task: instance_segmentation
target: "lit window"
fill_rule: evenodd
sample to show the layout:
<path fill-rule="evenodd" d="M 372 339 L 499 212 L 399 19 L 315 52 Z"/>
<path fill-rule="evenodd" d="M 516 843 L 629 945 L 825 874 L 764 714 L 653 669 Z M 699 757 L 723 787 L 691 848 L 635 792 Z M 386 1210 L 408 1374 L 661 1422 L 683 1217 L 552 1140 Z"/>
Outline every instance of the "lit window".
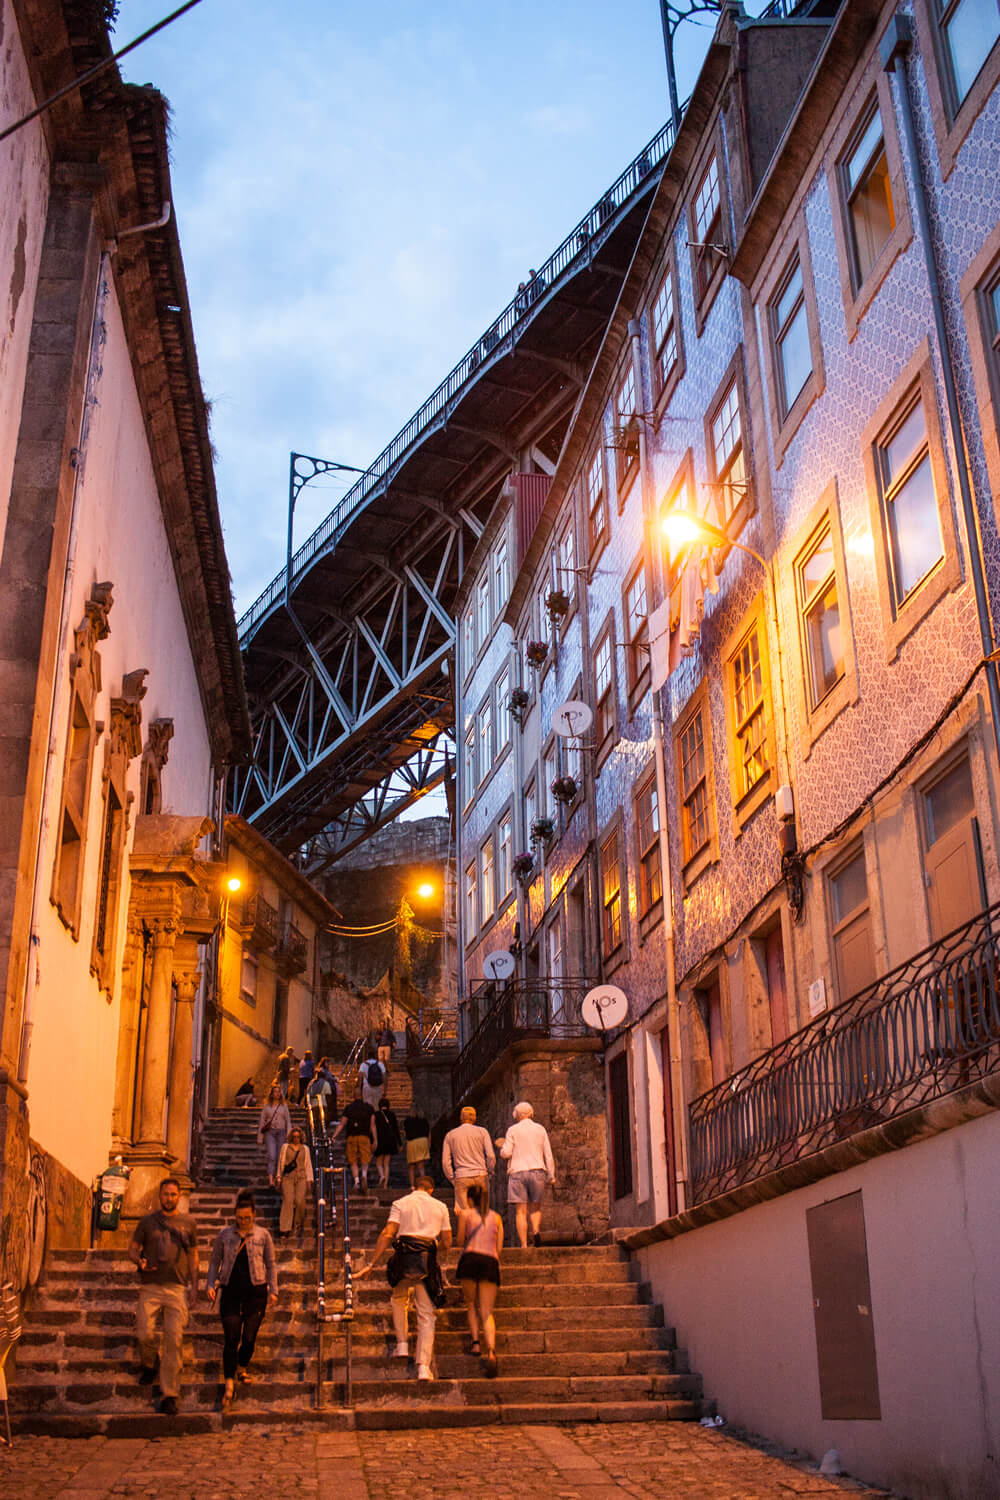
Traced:
<path fill-rule="evenodd" d="M 510 695 L 510 680 L 509 671 L 505 668 L 498 677 L 496 685 L 496 737 L 498 753 L 509 743 L 511 734 Z"/>
<path fill-rule="evenodd" d="M 709 843 L 711 832 L 709 817 L 710 813 L 707 774 L 707 760 L 702 711 L 699 706 L 680 730 L 678 741 L 678 768 L 682 809 L 683 857 L 685 865 Z"/>
<path fill-rule="evenodd" d="M 854 290 L 858 290 L 871 272 L 882 249 L 895 228 L 895 215 L 880 111 L 875 107 L 857 133 L 841 165 L 841 176 L 847 212 Z"/>
<path fill-rule="evenodd" d="M 480 710 L 479 719 L 479 778 L 481 782 L 486 777 L 492 767 L 493 759 L 492 704 L 488 698 Z"/>
<path fill-rule="evenodd" d="M 775 353 L 774 362 L 779 389 L 779 403 L 782 419 L 787 415 L 812 372 L 813 367 L 801 265 L 797 257 L 770 307 L 772 339 Z"/>
<path fill-rule="evenodd" d="M 485 922 L 493 914 L 495 907 L 495 887 L 494 848 L 493 839 L 489 837 L 483 846 L 481 853 L 481 903 L 482 917 Z"/>
<path fill-rule="evenodd" d="M 746 476 L 738 386 L 734 379 L 717 408 L 711 424 L 715 479 L 719 498 L 719 512 L 724 525 L 746 494 Z"/>
<path fill-rule="evenodd" d="M 760 626 L 754 627 L 738 648 L 730 662 L 730 685 L 737 755 L 736 776 L 739 800 L 755 788 L 768 774 L 769 770 L 763 666 L 760 643 Z"/>
<path fill-rule="evenodd" d="M 659 810 L 655 780 L 650 780 L 639 792 L 636 801 L 637 837 L 639 856 L 639 884 L 640 912 L 644 915 L 660 901 L 662 893 L 662 876 L 659 845 Z"/>
<path fill-rule="evenodd" d="M 707 290 L 718 259 L 717 253 L 708 247 L 718 241 L 721 219 L 721 199 L 717 160 L 714 152 L 696 190 L 694 204 L 696 289 L 698 296 L 704 296 Z"/>
<path fill-rule="evenodd" d="M 497 891 L 499 900 L 503 900 L 512 890 L 512 822 L 510 812 L 500 820 L 497 831 Z"/>
<path fill-rule="evenodd" d="M 465 874 L 465 903 L 466 941 L 477 931 L 478 924 L 477 870 L 475 860 L 466 867 Z"/>
<path fill-rule="evenodd" d="M 674 287 L 672 271 L 668 268 L 654 300 L 652 312 L 653 352 L 653 361 L 658 392 L 663 390 L 678 360 L 679 349 L 676 320 Z"/>
<path fill-rule="evenodd" d="M 937 0 L 940 27 L 942 35 L 952 98 L 952 107 L 955 112 L 967 95 L 1000 36 L 1000 8 L 995 0 L 957 0 L 944 4 Z"/>
<path fill-rule="evenodd" d="M 828 521 L 816 537 L 811 540 L 804 554 L 796 563 L 796 578 L 809 706 L 814 710 L 843 676 L 845 670 L 839 602 L 831 531 Z"/>
<path fill-rule="evenodd" d="M 613 648 L 611 635 L 608 631 L 597 645 L 594 655 L 595 710 L 595 739 L 599 748 L 612 732 L 614 725 L 614 693 Z"/>
<path fill-rule="evenodd" d="M 604 539 L 607 525 L 606 501 L 602 450 L 598 449 L 592 460 L 587 472 L 586 483 L 590 538 L 590 546 L 592 553 Z"/>
<path fill-rule="evenodd" d="M 601 847 L 602 891 L 602 932 L 605 955 L 610 957 L 622 944 L 622 932 L 621 867 L 618 830 L 614 831 L 604 842 Z"/>
<path fill-rule="evenodd" d="M 929 451 L 925 415 L 920 395 L 876 447 L 876 466 L 889 545 L 892 600 L 896 610 L 927 576 L 944 555 L 942 537 Z"/>
<path fill-rule="evenodd" d="M 509 555 L 507 539 L 505 534 L 499 538 L 493 553 L 494 607 L 497 618 L 501 615 L 509 597 Z"/>

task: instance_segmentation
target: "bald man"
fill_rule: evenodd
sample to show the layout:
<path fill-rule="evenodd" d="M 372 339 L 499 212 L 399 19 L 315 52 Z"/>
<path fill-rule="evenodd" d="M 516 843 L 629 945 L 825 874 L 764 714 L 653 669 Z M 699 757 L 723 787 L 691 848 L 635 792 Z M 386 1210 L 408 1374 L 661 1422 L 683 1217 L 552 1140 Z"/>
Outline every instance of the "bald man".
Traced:
<path fill-rule="evenodd" d="M 494 1173 L 496 1159 L 493 1144 L 487 1131 L 476 1124 L 476 1110 L 470 1106 L 461 1109 L 461 1124 L 446 1134 L 442 1149 L 442 1167 L 445 1175 L 454 1186 L 456 1213 L 468 1207 L 468 1189 L 475 1184 L 486 1192 L 486 1201 L 482 1211 L 484 1216 L 488 1209 L 490 1182 Z"/>

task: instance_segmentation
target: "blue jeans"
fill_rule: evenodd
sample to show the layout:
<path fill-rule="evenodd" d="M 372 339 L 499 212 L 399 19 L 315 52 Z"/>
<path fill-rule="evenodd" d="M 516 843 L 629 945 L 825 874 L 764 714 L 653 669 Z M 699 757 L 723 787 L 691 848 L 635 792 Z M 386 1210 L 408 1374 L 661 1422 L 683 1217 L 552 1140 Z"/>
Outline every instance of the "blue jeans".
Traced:
<path fill-rule="evenodd" d="M 273 1130 L 265 1130 L 264 1135 L 264 1141 L 267 1157 L 267 1168 L 269 1177 L 274 1177 L 277 1172 L 277 1167 L 280 1151 L 285 1139 L 283 1131 Z"/>

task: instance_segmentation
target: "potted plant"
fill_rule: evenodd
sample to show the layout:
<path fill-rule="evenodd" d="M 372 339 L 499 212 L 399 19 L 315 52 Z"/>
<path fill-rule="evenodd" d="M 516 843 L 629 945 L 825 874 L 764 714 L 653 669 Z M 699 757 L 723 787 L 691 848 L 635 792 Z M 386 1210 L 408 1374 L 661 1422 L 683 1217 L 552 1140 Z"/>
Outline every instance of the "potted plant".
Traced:
<path fill-rule="evenodd" d="M 579 788 L 577 781 L 570 775 L 562 775 L 553 782 L 551 788 L 553 796 L 562 803 L 567 804 L 571 803 L 578 794 Z"/>
<path fill-rule="evenodd" d="M 536 818 L 531 827 L 531 842 L 536 843 L 542 843 L 547 842 L 552 838 L 555 825 L 551 818 L 543 816 Z"/>
<path fill-rule="evenodd" d="M 523 883 L 528 883 L 533 878 L 535 861 L 533 853 L 525 852 L 516 856 L 513 861 L 512 867 L 515 877 Z"/>
<path fill-rule="evenodd" d="M 543 665 L 548 655 L 548 645 L 545 641 L 529 640 L 525 648 L 526 660 L 531 667 L 537 669 Z"/>
<path fill-rule="evenodd" d="M 569 611 L 570 601 L 567 593 L 561 589 L 553 589 L 548 594 L 545 601 L 545 607 L 551 619 L 558 622 L 565 618 Z"/>
<path fill-rule="evenodd" d="M 523 688 L 518 687 L 511 692 L 508 705 L 511 715 L 519 725 L 523 725 L 525 716 L 530 703 L 530 694 Z"/>

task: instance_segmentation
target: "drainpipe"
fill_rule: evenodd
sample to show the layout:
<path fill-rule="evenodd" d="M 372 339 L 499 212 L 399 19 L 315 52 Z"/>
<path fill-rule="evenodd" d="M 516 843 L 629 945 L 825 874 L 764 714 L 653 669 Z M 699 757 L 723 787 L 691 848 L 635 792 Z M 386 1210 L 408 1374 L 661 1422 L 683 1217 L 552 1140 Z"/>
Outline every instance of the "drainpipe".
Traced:
<path fill-rule="evenodd" d="M 981 535 L 969 472 L 952 355 L 945 319 L 938 269 L 933 245 L 926 189 L 917 148 L 912 101 L 905 66 L 898 69 L 900 107 L 907 154 L 913 175 L 917 224 L 924 258 L 942 367 L 942 373 L 962 506 L 969 543 L 970 562 L 983 655 L 986 660 L 986 673 L 995 746 L 1000 763 L 1000 689 L 997 678 L 997 664 L 989 660 L 995 646 L 983 565 Z M 907 16 L 897 13 L 892 18 L 880 43 L 880 57 L 886 73 L 894 73 L 913 43 L 913 23 Z"/>
<path fill-rule="evenodd" d="M 454 667 L 454 692 L 456 727 L 456 765 L 455 769 L 456 807 L 455 827 L 456 831 L 455 914 L 457 984 L 458 1011 L 460 1018 L 460 1033 L 464 1030 L 466 1018 L 460 1001 L 466 996 L 465 980 L 464 883 L 464 859 L 462 849 L 462 835 L 464 828 L 465 791 L 464 786 L 464 703 L 462 647 L 462 620 L 456 616 Z M 466 1038 L 460 1034 L 460 1044 L 464 1045 Z"/>
<path fill-rule="evenodd" d="M 523 793 L 524 765 L 523 724 L 519 718 L 516 730 L 512 724 L 511 731 L 514 741 L 514 784 L 512 800 L 512 836 L 513 846 L 512 859 L 528 848 L 528 837 L 525 823 Z M 516 954 L 518 978 L 526 978 L 526 945 L 523 939 L 527 936 L 528 904 L 524 881 L 516 879 L 515 905 L 517 929 Z M 512 664 L 511 679 L 519 690 L 523 687 L 523 661 L 521 653 L 512 646 L 507 659 Z"/>
<path fill-rule="evenodd" d="M 658 811 L 658 837 L 664 922 L 668 1033 L 670 1046 L 669 1079 L 673 1117 L 675 1156 L 673 1193 L 668 1189 L 668 1211 L 683 1212 L 686 1206 L 689 1174 L 687 1122 L 684 1097 L 679 1007 L 676 986 L 672 883 L 667 816 L 667 790 L 664 747 L 664 733 L 661 688 L 650 688 Z M 656 542 L 655 499 L 645 421 L 639 420 L 639 456 L 641 491 L 645 535 L 649 546 L 654 598 L 657 605 L 665 595 L 661 548 Z M 640 323 L 631 319 L 628 329 L 631 340 L 637 392 L 642 390 L 640 354 Z M 669 1204 L 676 1193 L 676 1205 Z"/>
<path fill-rule="evenodd" d="M 92 410 L 96 403 L 95 391 L 100 376 L 104 331 L 103 314 L 108 295 L 110 255 L 105 250 L 100 259 L 91 331 L 90 352 L 77 447 L 74 456 L 75 472 L 56 650 L 55 674 L 50 704 L 47 754 L 43 784 L 41 826 L 35 848 L 33 888 L 28 957 L 23 991 L 17 1080 L 22 1086 L 27 1083 L 33 1025 L 33 999 L 41 978 L 38 955 L 40 943 L 39 914 L 43 904 L 44 867 L 41 853 L 47 841 L 53 792 L 54 769 L 61 735 L 64 671 L 68 651 L 67 620 L 75 571 L 80 515 L 79 497 L 82 485 Z"/>

